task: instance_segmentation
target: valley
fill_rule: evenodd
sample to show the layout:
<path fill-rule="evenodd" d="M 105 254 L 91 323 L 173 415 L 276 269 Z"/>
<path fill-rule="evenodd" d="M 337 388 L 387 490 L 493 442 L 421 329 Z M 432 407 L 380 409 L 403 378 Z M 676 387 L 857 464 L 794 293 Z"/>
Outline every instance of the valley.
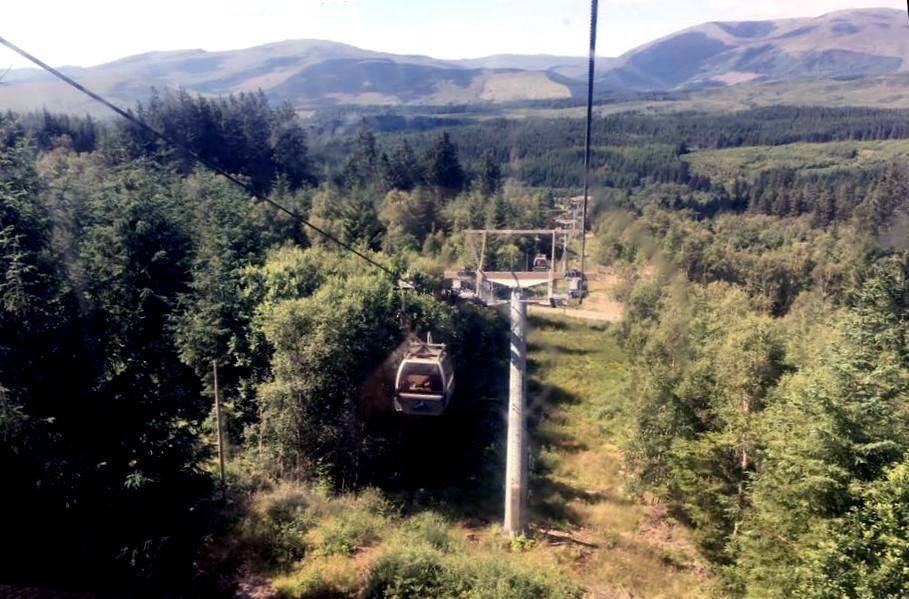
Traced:
<path fill-rule="evenodd" d="M 904 106 L 909 30 L 902 10 L 852 9 L 811 18 L 706 22 L 599 63 L 588 169 L 585 165 L 584 58 L 507 55 L 461 60 L 395 55 L 322 40 L 284 41 L 241 50 L 156 52 L 66 72 L 131 110 L 128 119 L 114 120 L 37 73 L 9 70 L 0 86 L 0 462 L 9 493 L 0 494 L 0 510 L 9 517 L 0 554 L 0 592 L 72 592 L 81 596 L 373 598 L 896 597 L 909 585 L 909 344 L 909 108 Z M 508 279 L 542 283 L 528 298 L 526 526 L 508 531 L 505 511 L 510 367 L 521 359 L 509 343 Z M 581 211 L 585 178 L 590 182 L 586 219 Z M 499 273 L 498 284 L 484 286 L 483 273 Z"/>

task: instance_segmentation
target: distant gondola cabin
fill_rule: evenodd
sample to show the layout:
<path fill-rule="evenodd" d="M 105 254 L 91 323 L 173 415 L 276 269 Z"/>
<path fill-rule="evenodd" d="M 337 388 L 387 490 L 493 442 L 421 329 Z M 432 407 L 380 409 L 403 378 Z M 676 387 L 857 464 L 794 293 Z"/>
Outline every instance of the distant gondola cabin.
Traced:
<path fill-rule="evenodd" d="M 545 254 L 539 253 L 534 259 L 533 263 L 532 270 L 536 272 L 544 272 L 550 270 L 550 264 L 548 259 Z"/>
<path fill-rule="evenodd" d="M 434 344 L 430 338 L 426 341 L 412 341 L 398 369 L 395 383 L 394 408 L 406 414 L 437 416 L 443 414 L 449 403 L 454 390 L 454 375 L 451 360 L 443 344 Z"/>
<path fill-rule="evenodd" d="M 586 276 L 582 271 L 572 269 L 568 271 L 564 274 L 564 278 L 568 285 L 568 295 L 572 298 L 585 298 L 588 294 L 588 281 Z"/>

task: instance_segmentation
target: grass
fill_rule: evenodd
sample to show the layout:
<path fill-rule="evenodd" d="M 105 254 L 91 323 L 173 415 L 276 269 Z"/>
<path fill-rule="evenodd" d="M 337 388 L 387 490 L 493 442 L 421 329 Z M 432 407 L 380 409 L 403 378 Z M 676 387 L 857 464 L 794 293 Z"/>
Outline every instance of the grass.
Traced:
<path fill-rule="evenodd" d="M 737 178 L 750 179 L 761 170 L 786 167 L 805 171 L 824 172 L 839 168 L 861 169 L 894 162 L 905 162 L 909 157 L 909 140 L 861 141 L 818 143 L 797 143 L 779 146 L 757 146 L 701 151 L 684 156 L 695 173 L 708 176 L 714 180 L 730 182 Z"/>
<path fill-rule="evenodd" d="M 807 79 L 739 85 L 696 92 L 691 95 L 690 101 L 703 109 L 724 110 L 741 110 L 757 106 L 790 105 L 805 105 L 839 107 L 848 106 L 864 106 L 886 108 L 909 108 L 909 87 L 903 77 L 883 76 L 844 81 L 824 79 L 816 80 Z"/>
<path fill-rule="evenodd" d="M 648 505 L 626 494 L 621 447 L 631 423 L 631 411 L 622 391 L 628 383 L 625 358 L 607 324 L 592 324 L 563 317 L 533 316 L 529 328 L 529 362 L 533 367 L 529 396 L 534 415 L 532 476 L 530 508 L 536 535 L 549 550 L 560 554 L 563 567 L 594 596 L 621 597 L 702 597 L 716 594 L 707 571 L 683 528 L 671 520 L 659 505 Z"/>
<path fill-rule="evenodd" d="M 801 106 L 823 106 L 839 108 L 846 106 L 889 108 L 909 108 L 909 86 L 902 77 L 866 77 L 854 81 L 818 80 L 804 80 L 750 83 L 719 88 L 678 93 L 676 98 L 669 100 L 630 100 L 595 106 L 596 115 L 603 116 L 632 111 L 655 115 L 691 111 L 714 113 L 724 113 L 747 110 L 759 107 L 786 105 Z M 496 116 L 519 119 L 535 117 L 546 118 L 584 118 L 585 107 L 557 108 L 515 108 L 507 107 L 498 109 Z M 479 120 L 489 115 L 477 115 Z"/>
<path fill-rule="evenodd" d="M 264 487 L 255 492 L 233 532 L 223 542 L 229 546 L 219 548 L 221 562 L 245 574 L 239 585 L 248 595 L 299 598 L 361 597 L 436 598 L 460 597 L 467 599 L 540 597 L 556 599 L 581 597 L 582 587 L 564 576 L 557 554 L 529 539 L 509 540 L 497 525 L 457 521 L 430 510 L 404 514 L 409 506 L 393 503 L 377 490 L 333 496 L 325 491 L 302 484 L 283 483 Z"/>

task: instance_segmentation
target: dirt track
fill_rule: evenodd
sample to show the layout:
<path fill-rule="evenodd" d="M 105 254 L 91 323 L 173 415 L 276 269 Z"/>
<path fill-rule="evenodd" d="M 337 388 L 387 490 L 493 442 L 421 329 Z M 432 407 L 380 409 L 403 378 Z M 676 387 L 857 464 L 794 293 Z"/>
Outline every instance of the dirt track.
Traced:
<path fill-rule="evenodd" d="M 613 299 L 613 292 L 620 279 L 616 273 L 609 269 L 603 269 L 602 271 L 592 275 L 589 282 L 590 295 L 578 306 L 558 307 L 554 308 L 540 305 L 529 305 L 530 314 L 555 314 L 593 321 L 610 322 L 618 322 L 622 320 L 623 314 L 623 308 L 621 303 Z"/>
<path fill-rule="evenodd" d="M 561 307 L 554 308 L 545 306 L 530 305 L 529 310 L 530 314 L 550 314 L 561 315 L 569 317 L 595 321 L 613 322 L 617 322 L 621 320 L 621 308 L 618 309 L 618 313 L 614 312 L 610 313 L 596 310 Z"/>

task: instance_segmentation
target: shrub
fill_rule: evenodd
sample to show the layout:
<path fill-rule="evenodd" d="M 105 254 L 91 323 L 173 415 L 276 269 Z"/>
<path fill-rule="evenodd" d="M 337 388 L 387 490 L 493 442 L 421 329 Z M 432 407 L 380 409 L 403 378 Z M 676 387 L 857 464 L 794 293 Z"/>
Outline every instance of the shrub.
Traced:
<path fill-rule="evenodd" d="M 500 599 L 568 599 L 581 597 L 581 589 L 567 580 L 560 572 L 547 567 L 534 567 L 493 555 L 479 559 L 466 555 L 461 555 L 452 559 L 451 567 L 452 579 L 448 587 L 457 592 L 447 596 L 456 596 L 463 599 L 482 599 L 493 597 Z"/>
<path fill-rule="evenodd" d="M 252 500 L 247 515 L 238 525 L 236 544 L 241 560 L 266 569 L 288 567 L 303 557 L 305 553 L 307 525 L 304 515 L 314 499 L 313 492 L 298 487 L 282 486 L 268 492 L 262 492 Z"/>
<path fill-rule="evenodd" d="M 346 556 L 336 555 L 336 556 L 308 558 L 301 569 L 287 576 L 276 579 L 273 584 L 281 597 L 307 599 L 320 599 L 347 598 L 355 595 L 358 589 L 359 580 L 357 563 Z"/>
<path fill-rule="evenodd" d="M 358 496 L 331 497 L 324 491 L 304 486 L 287 484 L 277 486 L 267 491 L 260 491 L 252 498 L 246 516 L 239 522 L 235 541 L 241 560 L 254 567 L 268 570 L 289 568 L 309 553 L 321 555 L 351 554 L 358 548 L 372 543 L 379 539 L 379 533 L 387 522 L 387 515 L 393 512 L 391 504 L 377 491 L 367 490 Z"/>
<path fill-rule="evenodd" d="M 443 575 L 445 571 L 442 553 L 426 545 L 393 550 L 379 557 L 369 569 L 364 596 L 368 599 L 385 599 L 430 598 L 453 596 L 443 588 Z"/>
<path fill-rule="evenodd" d="M 360 509 L 356 509 L 347 513 L 331 517 L 322 522 L 307 535 L 307 542 L 313 551 L 322 555 L 351 555 L 358 549 L 372 544 L 379 539 L 379 532 L 385 523 L 383 518 Z"/>
<path fill-rule="evenodd" d="M 449 532 L 451 524 L 438 514 L 433 512 L 423 512 L 413 516 L 405 521 L 402 526 L 403 533 L 417 543 L 422 543 L 439 550 L 445 551 L 450 548 L 451 540 Z"/>
<path fill-rule="evenodd" d="M 551 568 L 529 567 L 495 554 L 483 556 L 460 554 L 447 554 L 427 545 L 391 549 L 374 562 L 368 573 L 365 597 L 372 599 L 396 599 L 415 598 L 428 599 L 457 597 L 463 599 L 524 599 L 528 598 L 549 599 L 568 599 L 581 597 L 581 590 Z"/>

